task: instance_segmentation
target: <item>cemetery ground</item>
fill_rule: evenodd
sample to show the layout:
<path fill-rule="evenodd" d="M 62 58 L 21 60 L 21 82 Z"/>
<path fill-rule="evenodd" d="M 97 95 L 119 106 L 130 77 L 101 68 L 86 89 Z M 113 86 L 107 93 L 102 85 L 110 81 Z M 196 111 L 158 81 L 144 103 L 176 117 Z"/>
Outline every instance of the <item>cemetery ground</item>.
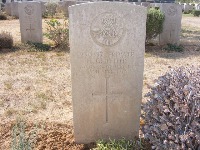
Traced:
<path fill-rule="evenodd" d="M 93 147 L 95 145 L 79 145 L 74 143 L 73 133 L 72 118 L 71 84 L 70 63 L 70 51 L 56 49 L 46 52 L 30 52 L 28 46 L 20 43 L 20 35 L 19 20 L 8 20 L 4 21 L 0 21 L 0 31 L 6 30 L 12 33 L 15 44 L 14 50 L 1 50 L 0 53 L 0 149 L 8 150 L 11 144 L 12 135 L 11 131 L 17 117 L 26 121 L 27 125 L 26 132 L 35 130 L 38 132 L 36 140 L 36 149 L 85 149 Z M 182 20 L 182 27 L 181 44 L 184 48 L 184 52 L 176 52 L 177 49 L 172 47 L 167 50 L 160 46 L 147 46 L 145 56 L 144 80 L 143 93 L 143 102 L 146 101 L 144 94 L 148 92 L 150 86 L 153 85 L 155 79 L 156 79 L 170 69 L 175 67 L 192 65 L 196 66 L 200 65 L 200 19 L 198 18 L 185 16 Z M 44 39 L 44 43 L 49 43 L 48 39 Z"/>

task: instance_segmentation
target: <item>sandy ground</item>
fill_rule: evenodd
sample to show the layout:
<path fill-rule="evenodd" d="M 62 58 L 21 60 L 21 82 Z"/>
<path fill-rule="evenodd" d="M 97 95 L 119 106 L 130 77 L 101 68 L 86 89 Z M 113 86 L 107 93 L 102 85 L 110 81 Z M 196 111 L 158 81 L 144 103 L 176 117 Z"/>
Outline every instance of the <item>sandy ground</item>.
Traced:
<path fill-rule="evenodd" d="M 200 28 L 200 18 L 198 17 L 183 17 L 182 20 L 182 25 L 186 26 L 190 26 Z"/>
<path fill-rule="evenodd" d="M 48 122 L 54 122 L 64 124 L 70 124 L 71 126 L 73 115 L 72 117 L 71 84 L 70 63 L 69 52 L 62 51 L 60 52 L 55 51 L 45 52 L 28 52 L 22 48 L 21 50 L 7 53 L 3 52 L 0 53 L 0 125 L 0 136 L 10 137 L 6 134 L 3 134 L 4 126 L 14 120 L 18 117 L 23 118 L 28 121 L 37 122 L 43 121 Z M 143 92 L 143 102 L 147 101 L 144 96 L 149 90 L 149 86 L 153 85 L 155 79 L 164 74 L 168 70 L 174 67 L 195 65 L 194 66 L 200 65 L 200 42 L 199 44 L 200 36 L 200 19 L 193 17 L 183 17 L 182 23 L 183 29 L 182 28 L 181 44 L 185 46 L 185 51 L 180 53 L 176 52 L 169 53 L 161 50 L 162 48 L 157 46 L 153 47 L 147 47 L 145 55 L 144 81 Z M 12 33 L 16 46 L 20 41 L 20 35 L 19 20 L 9 20 L 7 21 L 0 21 L 0 31 L 8 31 Z M 0 149 L 7 149 L 8 141 L 0 139 Z M 43 29 L 45 29 L 45 25 L 43 23 Z M 44 42 L 48 42 L 45 38 Z"/>

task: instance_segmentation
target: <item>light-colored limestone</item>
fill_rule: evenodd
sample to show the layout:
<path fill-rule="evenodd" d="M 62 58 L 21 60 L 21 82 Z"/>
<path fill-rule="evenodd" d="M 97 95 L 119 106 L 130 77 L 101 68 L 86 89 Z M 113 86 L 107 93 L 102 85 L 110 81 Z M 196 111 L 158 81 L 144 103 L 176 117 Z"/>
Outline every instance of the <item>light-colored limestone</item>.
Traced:
<path fill-rule="evenodd" d="M 180 40 L 181 28 L 182 10 L 182 9 L 181 5 L 177 4 L 173 4 L 165 3 L 165 4 L 163 3 L 160 8 L 161 10 L 165 15 L 165 19 L 163 27 L 163 31 L 159 36 L 159 41 L 160 45 L 164 45 L 169 43 L 172 44 L 179 44 Z"/>
<path fill-rule="evenodd" d="M 76 4 L 78 2 L 74 1 L 63 1 L 65 2 L 60 2 L 60 5 L 63 12 L 67 17 L 69 16 L 68 11 L 68 7 Z"/>
<path fill-rule="evenodd" d="M 18 18 L 19 17 L 19 13 L 18 8 L 19 3 L 22 3 L 20 2 L 11 2 L 11 16 L 14 16 Z"/>
<path fill-rule="evenodd" d="M 98 139 L 118 139 L 124 137 L 127 139 L 132 139 L 136 136 L 138 136 L 142 94 L 143 74 L 145 45 L 146 25 L 146 20 L 147 12 L 145 7 L 121 2 L 97 2 L 95 3 L 88 3 L 69 7 L 70 37 L 70 47 L 72 78 L 72 90 L 73 114 L 75 141 L 78 143 L 87 143 L 95 141 Z"/>
<path fill-rule="evenodd" d="M 41 1 L 40 4 L 41 2 L 41 7 L 42 13 L 43 15 L 46 11 L 46 5 L 44 5 L 48 2 Z"/>
<path fill-rule="evenodd" d="M 5 11 L 7 15 L 11 15 L 11 3 L 5 3 Z"/>
<path fill-rule="evenodd" d="M 24 3 L 19 3 L 19 15 L 20 23 L 21 41 L 24 43 L 29 42 L 27 41 L 36 42 L 42 43 L 42 20 L 41 3 L 39 2 L 22 2 Z"/>
<path fill-rule="evenodd" d="M 200 10 L 200 4 L 195 4 L 195 10 Z"/>
<path fill-rule="evenodd" d="M 133 2 L 134 5 L 141 5 L 141 2 Z"/>
<path fill-rule="evenodd" d="M 0 10 L 1 12 L 1 8 L 2 0 L 0 0 Z"/>
<path fill-rule="evenodd" d="M 150 6 L 150 2 L 142 2 L 141 5 L 142 6 L 149 8 Z"/>

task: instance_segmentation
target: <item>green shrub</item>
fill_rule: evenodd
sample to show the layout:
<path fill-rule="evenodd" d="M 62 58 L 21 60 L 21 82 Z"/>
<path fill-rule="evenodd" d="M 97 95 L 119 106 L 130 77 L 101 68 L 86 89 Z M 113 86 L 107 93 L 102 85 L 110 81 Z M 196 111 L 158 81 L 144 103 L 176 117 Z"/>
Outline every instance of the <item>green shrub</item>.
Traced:
<path fill-rule="evenodd" d="M 185 49 L 184 48 L 182 45 L 170 44 L 169 43 L 165 46 L 167 47 L 164 47 L 164 51 L 165 50 L 169 52 L 181 52 Z"/>
<path fill-rule="evenodd" d="M 199 17 L 200 15 L 200 10 L 193 10 L 192 14 L 195 16 Z"/>
<path fill-rule="evenodd" d="M 7 20 L 7 18 L 6 14 L 5 14 L 1 12 L 0 13 L 0 20 Z"/>
<path fill-rule="evenodd" d="M 41 43 L 31 42 L 30 41 L 26 43 L 31 47 L 30 50 L 31 51 L 49 51 L 51 47 L 50 45 Z"/>
<path fill-rule="evenodd" d="M 36 134 L 37 136 L 36 128 L 29 133 L 30 134 L 26 133 L 26 124 L 25 122 L 21 120 L 17 120 L 17 121 L 13 128 L 12 129 L 12 137 L 11 150 L 31 150 L 33 149 L 36 142 Z"/>
<path fill-rule="evenodd" d="M 154 8 L 150 8 L 148 11 L 147 16 L 146 31 L 146 41 L 149 42 L 149 41 L 157 36 L 161 33 L 163 29 L 164 15 L 161 11 Z"/>
<path fill-rule="evenodd" d="M 184 14 L 190 14 L 194 11 L 192 10 L 187 10 L 189 11 L 184 11 Z"/>
<path fill-rule="evenodd" d="M 54 41 L 55 45 L 55 46 L 65 48 L 63 47 L 68 47 L 69 39 L 69 33 L 68 24 L 67 20 L 64 20 L 63 23 L 62 23 L 55 19 L 50 19 L 52 20 L 47 20 L 45 21 L 48 26 L 47 28 L 47 32 L 44 35 L 49 39 L 53 41 Z"/>
<path fill-rule="evenodd" d="M 12 35 L 8 32 L 3 31 L 3 32 L 0 33 L 0 49 L 5 48 L 12 48 L 13 46 L 13 39 Z"/>
<path fill-rule="evenodd" d="M 58 5 L 57 3 L 50 3 L 50 2 L 46 4 L 45 3 L 46 11 L 43 15 L 43 17 L 47 18 L 49 15 L 52 19 L 53 17 L 56 13 L 56 12 Z"/>

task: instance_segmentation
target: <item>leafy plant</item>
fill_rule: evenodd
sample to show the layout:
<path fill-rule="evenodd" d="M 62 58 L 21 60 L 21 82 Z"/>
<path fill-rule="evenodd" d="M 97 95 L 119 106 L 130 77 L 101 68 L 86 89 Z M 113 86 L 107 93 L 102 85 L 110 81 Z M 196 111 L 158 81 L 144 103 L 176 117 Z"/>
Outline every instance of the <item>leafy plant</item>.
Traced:
<path fill-rule="evenodd" d="M 52 19 L 53 17 L 56 13 L 56 10 L 58 6 L 58 5 L 59 4 L 50 2 L 45 4 L 46 10 L 44 14 L 43 13 L 43 17 L 48 17 L 49 15 Z"/>
<path fill-rule="evenodd" d="M 97 141 L 97 147 L 92 150 L 143 150 L 145 149 L 144 140 L 141 140 L 141 139 L 130 141 L 132 140 L 126 140 L 123 138 L 124 139 L 116 140 L 110 140 L 107 142 L 106 142 L 102 140 Z"/>
<path fill-rule="evenodd" d="M 49 51 L 51 47 L 49 46 L 51 45 L 40 43 L 30 42 L 30 41 L 26 43 L 30 46 L 31 46 L 31 49 L 29 50 L 34 51 L 34 50 L 37 51 Z"/>
<path fill-rule="evenodd" d="M 169 52 L 175 51 L 176 52 L 181 52 L 185 49 L 184 48 L 182 45 L 170 44 L 169 43 L 165 46 L 167 47 L 164 47 L 164 50 L 167 50 Z"/>
<path fill-rule="evenodd" d="M 12 35 L 8 32 L 3 31 L 3 32 L 0 33 L 0 49 L 5 48 L 12 48 L 13 46 L 13 39 Z"/>
<path fill-rule="evenodd" d="M 195 16 L 199 17 L 200 15 L 200 10 L 193 10 L 192 14 Z"/>
<path fill-rule="evenodd" d="M 7 17 L 5 13 L 4 15 L 4 13 L 0 11 L 0 20 L 7 20 Z"/>
<path fill-rule="evenodd" d="M 148 11 L 147 16 L 146 31 L 146 39 L 147 43 L 152 39 L 159 35 L 162 31 L 163 29 L 164 15 L 158 8 L 158 10 L 154 8 L 150 8 Z"/>
<path fill-rule="evenodd" d="M 64 47 L 68 47 L 69 39 L 69 33 L 68 24 L 67 20 L 64 20 L 63 23 L 62 23 L 55 19 L 50 19 L 52 20 L 47 20 L 44 22 L 48 25 L 47 30 L 47 31 L 44 35 L 49 39 L 53 41 L 54 41 L 54 42 L 56 46 L 64 48 Z"/>
<path fill-rule="evenodd" d="M 36 129 L 32 130 L 28 135 L 26 132 L 26 123 L 20 119 L 18 119 L 12 130 L 12 137 L 11 150 L 32 150 L 36 142 L 36 136 L 37 134 Z"/>
<path fill-rule="evenodd" d="M 149 140 L 152 145 L 152 149 L 161 150 L 198 150 L 200 149 L 200 101 L 200 97 L 199 93 L 200 89 L 200 67 L 181 67 L 173 69 L 157 79 L 155 84 L 147 95 L 148 99 L 147 103 L 143 106 L 145 125 L 143 131 L 145 138 Z"/>

